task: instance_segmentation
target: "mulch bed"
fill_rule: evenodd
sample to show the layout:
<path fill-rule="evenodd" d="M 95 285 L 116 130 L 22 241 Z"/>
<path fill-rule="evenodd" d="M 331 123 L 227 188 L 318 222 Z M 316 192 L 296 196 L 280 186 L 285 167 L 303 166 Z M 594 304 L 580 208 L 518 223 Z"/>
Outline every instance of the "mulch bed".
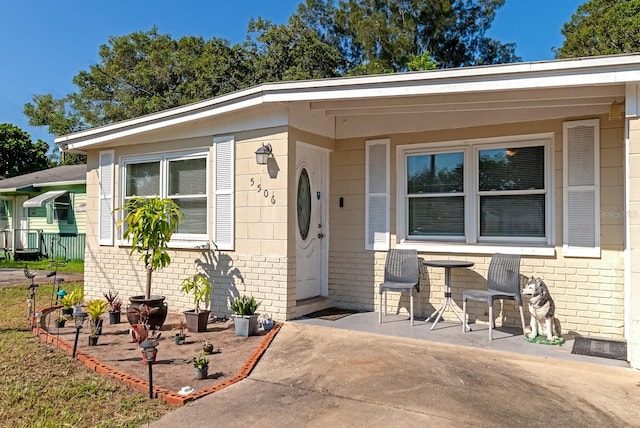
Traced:
<path fill-rule="evenodd" d="M 174 340 L 176 327 L 182 315 L 170 313 L 161 330 L 156 363 L 153 366 L 153 385 L 167 390 L 176 394 L 185 387 L 191 387 L 195 392 L 191 399 L 201 396 L 230 384 L 247 376 L 279 328 L 267 333 L 261 330 L 257 336 L 241 337 L 235 336 L 232 319 L 209 322 L 206 333 L 187 332 L 186 342 L 179 346 Z M 99 338 L 97 346 L 88 346 L 88 325 L 80 331 L 77 351 L 78 355 L 87 355 L 120 372 L 148 382 L 148 366 L 143 364 L 141 348 L 129 337 L 129 325 L 127 321 L 112 325 L 105 318 L 102 334 Z M 67 322 L 65 327 L 58 329 L 53 321 L 46 317 L 41 321 L 48 331 L 40 334 L 41 339 L 54 344 L 61 344 L 63 348 L 73 347 L 76 332 L 73 321 Z M 207 356 L 209 363 L 208 378 L 201 380 L 195 380 L 192 362 L 192 358 L 202 353 L 202 341 L 205 337 L 214 347 L 215 353 Z M 59 310 L 54 310 L 53 318 L 57 317 Z M 144 385 L 136 389 L 144 390 Z M 122 376 L 112 376 L 117 379 Z"/>

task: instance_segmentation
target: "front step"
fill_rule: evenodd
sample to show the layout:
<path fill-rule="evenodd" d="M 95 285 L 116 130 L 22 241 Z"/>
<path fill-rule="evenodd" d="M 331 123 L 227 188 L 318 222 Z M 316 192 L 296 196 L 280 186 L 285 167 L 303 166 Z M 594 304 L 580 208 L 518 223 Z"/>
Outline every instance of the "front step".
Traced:
<path fill-rule="evenodd" d="M 328 297 L 320 296 L 299 300 L 296 301 L 296 309 L 294 318 L 298 318 L 310 313 L 325 309 L 332 307 L 332 301 Z"/>

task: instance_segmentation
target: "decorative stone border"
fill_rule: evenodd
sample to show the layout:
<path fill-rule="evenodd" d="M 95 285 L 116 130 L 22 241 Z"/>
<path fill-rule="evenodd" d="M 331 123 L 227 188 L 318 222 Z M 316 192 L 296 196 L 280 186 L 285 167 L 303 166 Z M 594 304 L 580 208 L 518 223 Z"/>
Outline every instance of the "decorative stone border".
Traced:
<path fill-rule="evenodd" d="M 248 377 L 282 326 L 282 323 L 275 323 L 274 327 L 266 333 L 262 342 L 234 377 L 212 387 L 197 391 L 187 395 L 181 395 L 176 392 L 161 387 L 153 386 L 153 396 L 171 405 L 180 406 L 225 388 Z M 149 386 L 148 382 L 102 362 L 96 358 L 78 349 L 76 353 L 77 360 L 82 362 L 90 369 L 101 375 L 110 377 L 121 383 L 127 385 L 140 392 L 145 393 L 149 391 Z M 66 341 L 58 336 L 50 335 L 44 326 L 44 320 L 49 313 L 58 310 L 62 306 L 54 306 L 41 310 L 40 326 L 35 321 L 31 323 L 33 332 L 42 342 L 52 344 L 71 356 L 73 347 Z"/>

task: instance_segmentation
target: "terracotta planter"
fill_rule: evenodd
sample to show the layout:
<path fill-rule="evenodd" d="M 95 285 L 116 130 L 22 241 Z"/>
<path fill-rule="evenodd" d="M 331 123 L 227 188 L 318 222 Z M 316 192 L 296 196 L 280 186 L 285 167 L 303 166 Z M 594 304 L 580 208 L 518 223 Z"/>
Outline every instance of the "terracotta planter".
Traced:
<path fill-rule="evenodd" d="M 152 310 L 147 320 L 150 329 L 155 330 L 159 330 L 166 320 L 168 312 L 168 305 L 164 302 L 165 298 L 164 296 L 154 296 L 152 295 L 150 299 L 147 299 L 143 296 L 133 296 L 129 299 L 131 303 L 128 307 L 126 314 L 128 320 L 131 325 L 138 324 L 139 317 L 135 309 L 139 309 L 143 304 L 147 306 Z"/>
<path fill-rule="evenodd" d="M 210 310 L 204 310 L 197 313 L 193 310 L 184 311 L 187 326 L 187 330 L 191 332 L 202 332 L 206 331 L 207 327 L 208 317 L 209 319 Z"/>

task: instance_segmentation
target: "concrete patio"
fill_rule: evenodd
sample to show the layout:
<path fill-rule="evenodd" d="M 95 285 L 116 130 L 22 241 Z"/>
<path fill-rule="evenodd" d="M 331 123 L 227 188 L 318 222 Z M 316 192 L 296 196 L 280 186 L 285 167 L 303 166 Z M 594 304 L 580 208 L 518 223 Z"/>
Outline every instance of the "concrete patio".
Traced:
<path fill-rule="evenodd" d="M 439 321 L 435 328 L 431 331 L 432 322 L 425 322 L 424 318 L 416 318 L 415 325 L 411 326 L 407 315 L 399 315 L 389 314 L 383 319 L 383 323 L 379 325 L 377 312 L 361 312 L 338 319 L 334 321 L 317 318 L 306 318 L 302 317 L 292 322 L 308 325 L 315 325 L 381 335 L 414 339 L 452 345 L 507 352 L 539 357 L 591 363 L 619 367 L 630 367 L 626 361 L 580 355 L 571 353 L 574 341 L 574 336 L 569 334 L 563 336 L 565 343 L 559 346 L 530 343 L 524 339 L 521 329 L 497 327 L 493 332 L 493 341 L 488 340 L 488 324 L 471 324 L 472 331 L 463 334 L 461 324 L 450 310 L 445 315 L 445 321 Z"/>

